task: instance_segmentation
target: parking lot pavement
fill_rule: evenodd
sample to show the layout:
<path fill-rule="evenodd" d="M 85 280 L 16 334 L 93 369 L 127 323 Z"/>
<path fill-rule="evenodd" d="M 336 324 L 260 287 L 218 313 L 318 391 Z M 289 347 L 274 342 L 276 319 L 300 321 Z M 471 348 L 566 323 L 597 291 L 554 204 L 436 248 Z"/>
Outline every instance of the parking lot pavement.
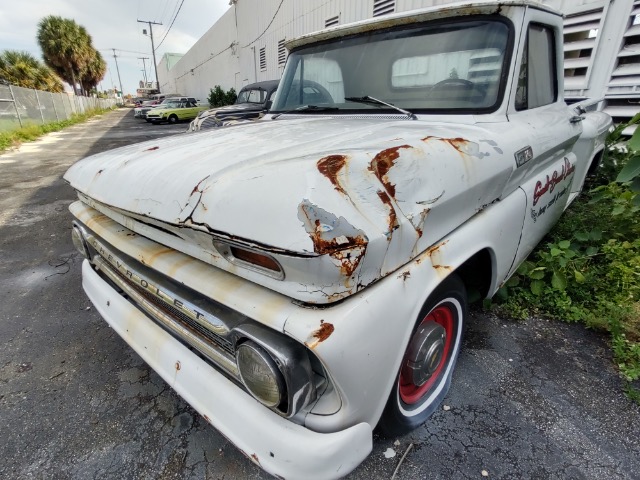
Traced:
<path fill-rule="evenodd" d="M 118 110 L 0 156 L 0 413 L 0 478 L 107 478 L 196 479 L 269 478 L 193 411 L 112 331 L 91 306 L 81 289 L 80 260 L 71 242 L 68 204 L 75 199 L 73 190 L 60 178 L 69 165 L 89 154 L 186 130 L 187 124 L 154 126 L 132 118 L 132 110 Z M 423 426 L 405 437 L 390 440 L 375 435 L 372 455 L 348 477 L 354 479 L 390 478 L 405 451 L 412 446 L 397 472 L 397 478 L 483 478 L 483 470 L 489 478 L 582 479 L 640 478 L 640 408 L 623 395 L 605 337 L 576 325 L 533 319 L 517 323 L 474 311 L 471 316 L 454 381 L 443 407 Z M 383 455 L 390 447 L 396 454 L 391 459 Z"/>

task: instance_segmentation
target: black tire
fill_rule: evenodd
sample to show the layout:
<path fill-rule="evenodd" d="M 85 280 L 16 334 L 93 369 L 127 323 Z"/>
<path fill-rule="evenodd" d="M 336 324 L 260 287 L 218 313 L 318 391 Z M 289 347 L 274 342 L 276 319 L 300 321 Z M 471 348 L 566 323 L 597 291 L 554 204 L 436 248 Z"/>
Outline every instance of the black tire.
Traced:
<path fill-rule="evenodd" d="M 170 124 L 174 124 L 178 122 L 178 117 L 174 114 L 173 114 L 168 117 L 168 121 Z"/>
<path fill-rule="evenodd" d="M 422 307 L 410 339 L 392 390 L 378 425 L 382 433 L 389 437 L 402 435 L 414 429 L 426 421 L 439 405 L 447 394 L 462 340 L 463 327 L 467 317 L 467 296 L 465 286 L 456 274 L 452 274 L 437 287 Z M 420 364 L 422 359 L 422 368 L 416 367 L 416 363 Z M 409 359 L 412 360 L 413 367 L 409 366 Z"/>

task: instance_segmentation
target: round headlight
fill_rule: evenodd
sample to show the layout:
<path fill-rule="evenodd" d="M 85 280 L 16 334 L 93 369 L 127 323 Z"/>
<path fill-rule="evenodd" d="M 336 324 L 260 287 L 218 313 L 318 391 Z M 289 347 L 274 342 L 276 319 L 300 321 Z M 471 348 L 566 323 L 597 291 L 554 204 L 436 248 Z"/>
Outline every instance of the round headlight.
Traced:
<path fill-rule="evenodd" d="M 285 384 L 281 373 L 271 356 L 262 348 L 253 342 L 248 341 L 241 344 L 238 348 L 236 354 L 236 359 L 241 378 L 248 391 L 259 401 L 268 407 L 273 408 L 277 407 L 282 401 L 285 391 Z"/>

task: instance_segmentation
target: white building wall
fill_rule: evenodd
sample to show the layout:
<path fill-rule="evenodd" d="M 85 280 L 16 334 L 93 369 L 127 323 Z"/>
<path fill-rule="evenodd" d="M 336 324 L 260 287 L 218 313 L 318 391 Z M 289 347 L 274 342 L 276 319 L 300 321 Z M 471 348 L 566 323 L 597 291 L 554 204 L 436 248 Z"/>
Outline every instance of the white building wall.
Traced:
<path fill-rule="evenodd" d="M 206 103 L 210 91 L 215 85 L 219 85 L 226 90 L 233 87 L 238 89 L 240 76 L 234 8 L 230 8 L 196 43 L 171 70 L 167 71 L 159 66 L 158 70 L 161 92 L 174 92 L 192 96 Z"/>

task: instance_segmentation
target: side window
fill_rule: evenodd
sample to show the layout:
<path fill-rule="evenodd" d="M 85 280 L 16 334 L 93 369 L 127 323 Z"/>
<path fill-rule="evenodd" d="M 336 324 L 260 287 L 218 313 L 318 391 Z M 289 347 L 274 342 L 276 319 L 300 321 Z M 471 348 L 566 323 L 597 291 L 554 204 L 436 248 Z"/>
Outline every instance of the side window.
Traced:
<path fill-rule="evenodd" d="M 518 78 L 515 103 L 516 110 L 526 110 L 553 103 L 557 98 L 557 80 L 555 60 L 555 39 L 553 30 L 549 27 L 537 24 L 530 24 L 525 44 L 523 58 Z"/>

